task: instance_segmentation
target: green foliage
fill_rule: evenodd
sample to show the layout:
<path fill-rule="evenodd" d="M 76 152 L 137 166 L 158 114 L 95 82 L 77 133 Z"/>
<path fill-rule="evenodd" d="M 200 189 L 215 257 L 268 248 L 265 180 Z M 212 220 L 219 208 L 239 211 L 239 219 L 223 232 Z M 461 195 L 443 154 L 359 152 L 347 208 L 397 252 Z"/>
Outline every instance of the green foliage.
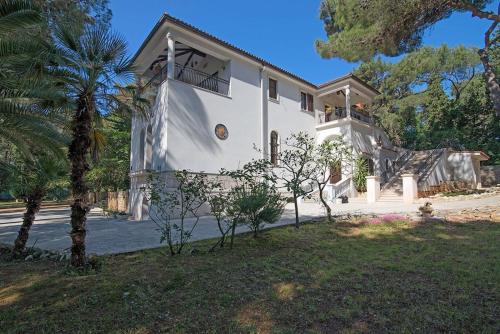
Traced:
<path fill-rule="evenodd" d="M 52 200 L 61 200 L 66 199 L 69 194 L 67 190 L 69 185 L 67 177 L 67 161 L 51 154 L 51 152 L 32 152 L 29 159 L 18 152 L 14 150 L 13 155 L 8 163 L 4 162 L 0 163 L 0 178 L 1 184 L 0 191 L 4 191 L 12 193 L 17 198 L 25 198 L 36 192 L 42 193 L 43 197 L 47 197 Z"/>
<path fill-rule="evenodd" d="M 365 157 L 361 156 L 360 156 L 354 160 L 354 170 L 353 179 L 354 185 L 357 191 L 360 192 L 366 192 L 366 177 L 369 176 L 368 162 Z"/>
<path fill-rule="evenodd" d="M 129 190 L 130 144 L 130 125 L 131 121 L 129 115 L 120 116 L 116 114 L 112 114 L 103 118 L 101 127 L 99 130 L 104 140 L 103 146 L 97 154 L 99 157 L 93 163 L 87 177 L 91 191 L 99 192 L 104 191 L 112 191 Z"/>
<path fill-rule="evenodd" d="M 493 158 L 488 163 L 495 164 L 500 162 L 499 157 L 500 148 L 499 144 L 500 120 L 495 115 L 481 71 L 479 58 L 475 49 L 462 47 L 450 48 L 443 46 L 437 49 L 425 47 L 408 55 L 396 64 L 384 63 L 380 59 L 362 64 L 354 73 L 363 79 L 373 84 L 381 93 L 372 107 L 378 124 L 385 129 L 389 136 L 396 144 L 413 149 L 429 149 L 441 146 L 449 146 L 459 149 L 482 150 Z"/>
<path fill-rule="evenodd" d="M 197 173 L 196 174 L 184 170 L 175 172 L 175 178 L 176 184 L 172 189 L 172 185 L 168 184 L 168 179 L 161 175 L 152 173 L 148 179 L 148 183 L 144 193 L 150 203 L 149 208 L 149 216 L 151 220 L 157 224 L 161 233 L 161 242 L 166 241 L 172 256 L 180 253 L 191 237 L 193 231 L 197 226 L 199 219 L 199 213 L 200 209 L 207 200 L 206 192 L 207 186 L 206 175 Z M 190 216 L 194 221 L 188 224 L 187 220 Z"/>
<path fill-rule="evenodd" d="M 45 149 L 56 148 L 62 139 L 61 133 L 58 129 L 65 120 L 58 112 L 65 101 L 64 93 L 57 87 L 57 81 L 53 72 L 48 65 L 53 59 L 52 47 L 42 37 L 40 32 L 44 25 L 43 16 L 40 10 L 29 1 L 14 0 L 0 1 L 0 139 L 13 145 L 23 154 L 28 157 L 32 148 Z"/>
<path fill-rule="evenodd" d="M 217 243 L 212 246 L 211 251 L 213 251 L 217 246 L 224 247 L 227 235 L 234 228 L 237 221 L 231 217 L 230 208 L 231 197 L 232 193 L 229 189 L 225 189 L 222 182 L 218 178 L 207 183 L 207 202 L 210 208 L 210 212 L 215 219 L 221 236 Z"/>
<path fill-rule="evenodd" d="M 257 159 L 245 164 L 242 168 L 233 171 L 221 170 L 221 175 L 228 176 L 232 178 L 235 183 L 231 188 L 227 195 L 226 214 L 231 223 L 231 249 L 234 239 L 236 226 L 240 224 L 246 224 L 252 231 L 256 237 L 260 231 L 263 223 L 273 224 L 279 219 L 283 211 L 284 205 L 279 194 L 276 189 L 277 178 L 273 171 L 273 165 L 269 160 L 263 159 Z"/>
<path fill-rule="evenodd" d="M 284 209 L 284 203 L 281 198 L 275 187 L 269 185 L 265 182 L 258 182 L 252 186 L 240 186 L 236 187 L 232 190 L 230 211 L 233 217 L 237 217 L 238 223 L 247 225 L 253 233 L 254 237 L 258 236 L 264 224 L 275 224 L 280 218 Z"/>
<path fill-rule="evenodd" d="M 383 54 L 389 56 L 396 56 L 413 51 L 421 46 L 423 33 L 437 22 L 447 18 L 455 11 L 476 11 L 482 13 L 487 4 L 493 3 L 493 0 L 460 0 L 456 1 L 442 0 L 403 0 L 399 1 L 387 0 L 323 0 L 321 4 L 320 17 L 324 23 L 325 30 L 328 36 L 328 41 L 317 41 L 318 52 L 325 58 L 340 57 L 349 61 L 368 61 L 377 54 Z"/>
<path fill-rule="evenodd" d="M 342 168 L 342 163 L 345 168 L 351 159 L 351 151 L 344 141 L 342 137 L 335 137 L 320 144 L 315 146 L 312 160 L 313 162 L 313 166 L 312 170 L 314 171 L 311 177 L 312 181 L 315 182 L 318 188 L 320 200 L 325 208 L 329 222 L 332 221 L 331 208 L 324 196 L 324 190 L 330 181 L 330 175 L 332 168 L 338 165 Z"/>
<path fill-rule="evenodd" d="M 298 197 L 305 196 L 313 191 L 311 184 L 311 178 L 314 173 L 314 166 L 313 161 L 314 157 L 315 141 L 314 137 L 305 132 L 292 133 L 285 141 L 285 147 L 279 154 L 279 165 L 277 171 L 276 177 L 280 182 L 281 187 L 292 193 L 295 207 L 296 228 L 299 224 Z"/>

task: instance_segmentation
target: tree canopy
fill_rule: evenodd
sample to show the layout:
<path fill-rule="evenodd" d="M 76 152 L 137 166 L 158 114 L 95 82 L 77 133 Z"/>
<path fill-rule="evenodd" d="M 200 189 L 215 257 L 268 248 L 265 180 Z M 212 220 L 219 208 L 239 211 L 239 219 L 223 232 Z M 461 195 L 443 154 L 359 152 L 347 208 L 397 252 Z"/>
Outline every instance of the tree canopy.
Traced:
<path fill-rule="evenodd" d="M 488 162 L 494 164 L 500 162 L 500 119 L 494 112 L 492 103 L 488 96 L 486 84 L 482 77 L 481 62 L 477 50 L 461 46 L 454 48 L 443 46 L 439 48 L 425 47 L 409 54 L 397 63 L 383 62 L 380 58 L 363 64 L 355 71 L 355 74 L 375 87 L 381 92 L 372 107 L 376 115 L 378 124 L 384 128 L 396 144 L 415 149 L 428 149 L 440 146 L 482 150 L 493 158 Z"/>
<path fill-rule="evenodd" d="M 470 12 L 472 16 L 491 21 L 491 26 L 484 34 L 485 46 L 477 50 L 484 68 L 484 74 L 495 110 L 500 115 L 500 88 L 494 66 L 498 64 L 497 50 L 499 46 L 500 38 L 497 25 L 500 20 L 500 10 L 496 13 L 487 10 L 487 5 L 495 2 L 491 0 L 402 0 L 398 1 L 388 0 L 323 0 L 321 4 L 320 13 L 328 37 L 326 41 L 316 41 L 316 47 L 321 56 L 325 58 L 339 57 L 351 62 L 360 61 L 369 61 L 376 55 L 396 56 L 415 51 L 422 46 L 422 38 L 425 31 L 437 22 L 447 18 L 455 12 Z"/>

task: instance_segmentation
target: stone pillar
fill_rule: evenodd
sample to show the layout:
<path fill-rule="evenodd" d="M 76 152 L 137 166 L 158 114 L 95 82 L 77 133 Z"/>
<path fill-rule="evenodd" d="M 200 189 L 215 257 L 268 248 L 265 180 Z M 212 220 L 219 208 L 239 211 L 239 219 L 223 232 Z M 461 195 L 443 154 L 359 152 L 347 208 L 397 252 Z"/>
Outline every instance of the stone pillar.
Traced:
<path fill-rule="evenodd" d="M 367 202 L 369 203 L 373 203 L 377 202 L 380 196 L 380 177 L 378 176 L 368 176 L 366 177 L 367 197 Z"/>
<path fill-rule="evenodd" d="M 350 87 L 348 86 L 345 91 L 345 95 L 346 111 L 346 116 L 347 118 L 351 118 L 351 106 L 350 91 Z"/>
<path fill-rule="evenodd" d="M 169 79 L 173 79 L 175 74 L 175 41 L 171 32 L 168 32 L 166 36 L 168 45 L 167 50 L 167 78 Z"/>
<path fill-rule="evenodd" d="M 417 182 L 418 180 L 418 176 L 414 174 L 403 174 L 402 176 L 403 188 L 403 199 L 404 203 L 409 204 L 413 203 L 418 197 L 418 186 Z"/>

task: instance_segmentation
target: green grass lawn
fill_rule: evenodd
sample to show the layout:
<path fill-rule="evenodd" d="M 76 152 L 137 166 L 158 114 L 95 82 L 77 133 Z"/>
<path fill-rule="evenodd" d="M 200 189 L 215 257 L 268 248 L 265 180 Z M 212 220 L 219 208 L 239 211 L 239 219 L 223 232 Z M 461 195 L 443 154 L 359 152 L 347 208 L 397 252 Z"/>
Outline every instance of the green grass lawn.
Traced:
<path fill-rule="evenodd" d="M 269 231 L 256 241 L 249 236 L 237 237 L 235 250 L 219 250 L 214 253 L 201 252 L 170 258 L 160 249 L 102 258 L 103 265 L 100 272 L 83 276 L 72 274 L 61 265 L 49 262 L 22 263 L 0 262 L 0 332 L 5 333 L 154 333 L 161 332 L 184 333 L 345 333 L 407 332 L 432 333 L 438 332 L 491 333 L 500 332 L 500 224 L 490 222 L 358 225 L 352 222 L 342 222 L 335 225 L 322 223 L 304 225 L 299 230 L 289 227 Z M 197 250 L 206 250 L 211 242 L 205 241 L 194 244 Z"/>

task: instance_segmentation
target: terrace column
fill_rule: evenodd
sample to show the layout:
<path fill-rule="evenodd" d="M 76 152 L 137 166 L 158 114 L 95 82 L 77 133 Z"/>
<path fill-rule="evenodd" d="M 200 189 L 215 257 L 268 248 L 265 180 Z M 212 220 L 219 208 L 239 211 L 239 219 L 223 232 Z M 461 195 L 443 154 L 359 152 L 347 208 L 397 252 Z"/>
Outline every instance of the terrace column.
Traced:
<path fill-rule="evenodd" d="M 168 32 L 166 36 L 168 45 L 167 48 L 167 78 L 170 79 L 174 79 L 175 69 L 175 41 L 172 33 Z"/>
<path fill-rule="evenodd" d="M 348 86 L 345 90 L 345 96 L 346 112 L 346 116 L 347 118 L 351 118 L 351 106 L 350 91 L 350 87 Z"/>

